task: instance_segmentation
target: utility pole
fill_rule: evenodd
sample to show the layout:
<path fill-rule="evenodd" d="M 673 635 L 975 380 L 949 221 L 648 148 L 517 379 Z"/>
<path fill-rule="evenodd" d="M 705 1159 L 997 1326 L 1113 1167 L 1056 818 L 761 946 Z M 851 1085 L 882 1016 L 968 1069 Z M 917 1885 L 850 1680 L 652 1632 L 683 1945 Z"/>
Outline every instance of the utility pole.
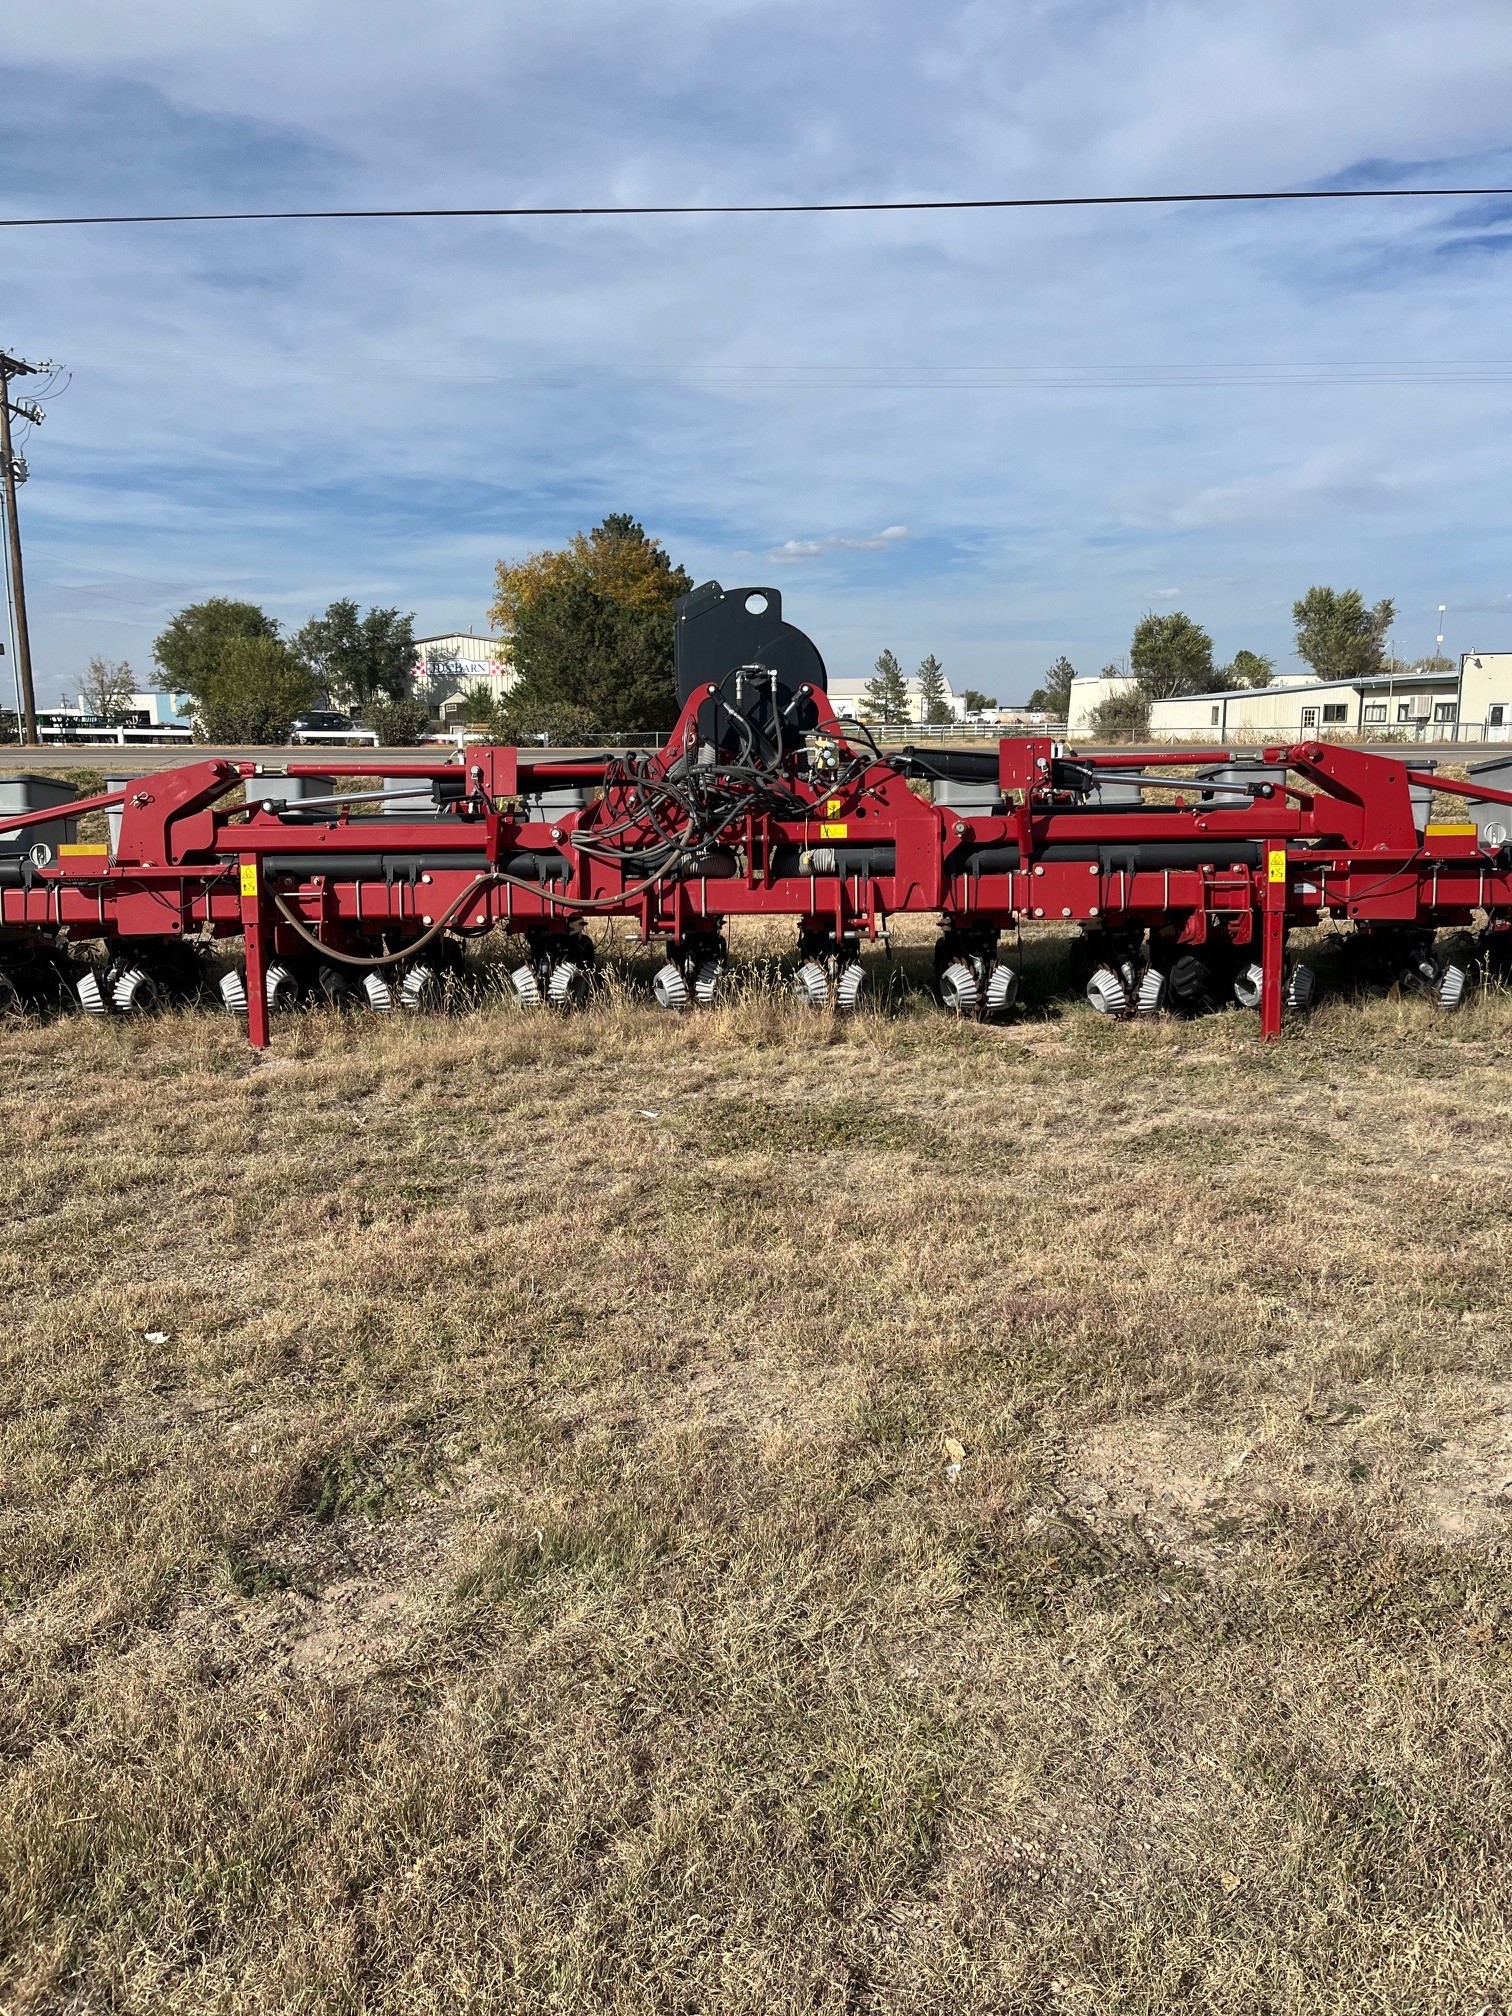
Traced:
<path fill-rule="evenodd" d="M 11 417 L 16 416 L 40 425 L 44 415 L 40 406 L 10 400 L 10 378 L 32 375 L 49 369 L 0 352 L 0 480 L 3 486 L 15 620 L 17 661 L 23 717 L 21 728 L 23 742 L 34 747 L 38 742 L 35 700 L 27 620 L 16 492 L 16 462 L 12 447 Z"/>

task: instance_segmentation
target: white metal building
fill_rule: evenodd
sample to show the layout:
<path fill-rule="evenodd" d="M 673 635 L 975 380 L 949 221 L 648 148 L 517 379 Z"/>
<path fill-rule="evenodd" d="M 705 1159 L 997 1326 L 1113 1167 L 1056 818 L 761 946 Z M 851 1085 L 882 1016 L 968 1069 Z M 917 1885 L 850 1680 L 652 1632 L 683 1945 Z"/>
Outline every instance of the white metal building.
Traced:
<path fill-rule="evenodd" d="M 843 719 L 860 719 L 866 716 L 868 707 L 866 690 L 871 678 L 831 674 L 828 679 L 827 693 L 836 715 Z M 908 719 L 915 724 L 923 723 L 923 703 L 916 675 L 905 680 L 908 697 Z M 943 703 L 950 709 L 950 722 L 964 722 L 967 717 L 964 700 L 955 694 L 947 678 L 944 683 Z"/>
<path fill-rule="evenodd" d="M 133 693 L 110 722 L 91 711 L 83 700 L 37 711 L 39 738 L 43 743 L 82 741 L 122 746 L 133 743 L 166 743 L 191 740 L 194 703 L 191 695 L 156 690 Z"/>

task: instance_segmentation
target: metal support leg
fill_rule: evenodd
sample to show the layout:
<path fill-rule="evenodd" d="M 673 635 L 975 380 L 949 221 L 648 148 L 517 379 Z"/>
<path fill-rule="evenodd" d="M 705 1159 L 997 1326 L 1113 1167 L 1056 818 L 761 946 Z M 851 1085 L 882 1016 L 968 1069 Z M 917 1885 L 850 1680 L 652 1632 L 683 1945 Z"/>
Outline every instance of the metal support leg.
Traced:
<path fill-rule="evenodd" d="M 241 903 L 245 959 L 245 977 L 249 1042 L 257 1050 L 265 1049 L 269 1043 L 269 1016 L 267 996 L 268 930 L 262 897 L 259 865 L 256 857 L 243 857 L 240 869 Z"/>
<path fill-rule="evenodd" d="M 1268 849 L 1262 928 L 1262 948 L 1261 1030 L 1263 1041 L 1277 1040 L 1282 1030 L 1284 999 L 1284 963 L 1286 908 L 1286 856 L 1283 848 Z"/>

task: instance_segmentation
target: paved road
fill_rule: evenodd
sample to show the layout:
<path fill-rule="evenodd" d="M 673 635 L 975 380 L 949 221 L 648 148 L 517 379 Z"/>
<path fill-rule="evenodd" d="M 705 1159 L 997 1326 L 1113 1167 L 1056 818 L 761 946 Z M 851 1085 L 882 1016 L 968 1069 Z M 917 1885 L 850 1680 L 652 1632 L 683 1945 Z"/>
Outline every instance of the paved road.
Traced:
<path fill-rule="evenodd" d="M 323 762 L 334 774 L 363 775 L 363 759 L 422 763 L 446 761 L 452 752 L 443 747 L 409 748 L 375 751 L 351 748 L 328 750 L 283 747 L 135 746 L 124 750 L 116 746 L 78 745 L 32 748 L 0 745 L 0 775 L 22 771 L 71 772 L 90 769 L 111 776 L 140 776 L 212 757 L 260 762 L 280 772 L 289 760 Z M 1484 744 L 1425 743 L 1378 745 L 1375 753 L 1464 762 L 1493 759 L 1502 751 Z M 567 760 L 592 752 L 564 747 L 540 750 L 543 760 Z M 1238 756 L 1259 756 L 1260 750 L 1246 746 L 1235 751 Z M 956 739 L 937 747 L 978 746 Z M 1161 745 L 1163 753 L 1174 753 L 1171 745 Z M 930 746 L 922 735 L 915 746 Z M 990 746 L 990 738 L 982 738 L 982 746 Z"/>
<path fill-rule="evenodd" d="M 33 748 L 18 745 L 0 746 L 0 773 L 27 770 L 60 771 L 95 770 L 111 776 L 138 776 L 210 758 L 258 762 L 278 771 L 289 761 L 330 760 L 331 770 L 350 775 L 359 773 L 362 759 L 377 756 L 387 759 L 422 761 L 445 760 L 450 752 L 443 748 L 409 748 L 379 751 L 345 748 L 332 751 L 280 746 L 259 748 L 188 745 L 166 746 L 137 745 L 129 747 L 76 744 Z"/>

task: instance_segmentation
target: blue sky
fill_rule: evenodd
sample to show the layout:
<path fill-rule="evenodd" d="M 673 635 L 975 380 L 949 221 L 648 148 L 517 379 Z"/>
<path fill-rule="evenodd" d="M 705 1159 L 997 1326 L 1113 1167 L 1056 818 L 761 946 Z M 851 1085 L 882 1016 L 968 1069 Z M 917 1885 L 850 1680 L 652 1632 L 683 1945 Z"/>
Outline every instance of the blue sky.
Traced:
<path fill-rule="evenodd" d="M 1512 647 L 1512 203 L 841 218 L 255 225 L 4 233 L 0 343 L 68 364 L 73 379 L 32 441 L 22 507 L 40 693 L 69 692 L 92 650 L 145 665 L 167 614 L 208 592 L 250 596 L 293 625 L 339 594 L 414 609 L 421 632 L 484 626 L 493 566 L 623 508 L 637 513 L 696 576 L 776 584 L 837 672 L 864 671 L 885 644 L 910 663 L 933 649 L 957 683 L 1020 698 L 1061 650 L 1087 672 L 1121 652 L 1144 610 L 1184 607 L 1232 650 L 1291 651 L 1290 602 L 1316 580 L 1396 599 L 1400 653 L 1430 650 L 1442 601 L 1449 649 Z M 642 5 L 286 0 L 54 0 L 0 25 L 0 210 L 18 212 L 404 203 L 784 200 L 1398 182 L 1512 183 L 1512 17 L 1502 0 L 1270 0 L 1220 6 L 1160 0 L 937 0 L 937 4 L 644 0 Z"/>

